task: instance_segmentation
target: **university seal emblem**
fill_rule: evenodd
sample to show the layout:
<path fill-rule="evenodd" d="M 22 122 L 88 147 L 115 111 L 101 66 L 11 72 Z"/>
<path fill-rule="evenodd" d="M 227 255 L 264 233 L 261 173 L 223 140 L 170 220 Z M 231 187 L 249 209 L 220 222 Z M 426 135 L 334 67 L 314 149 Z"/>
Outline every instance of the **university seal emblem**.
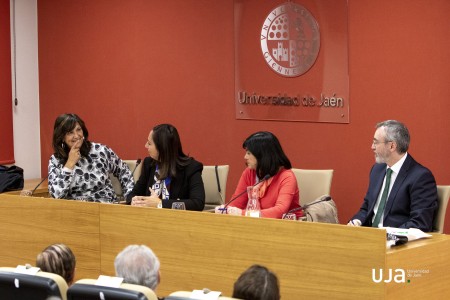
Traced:
<path fill-rule="evenodd" d="M 299 76 L 307 72 L 313 65 L 317 58 L 320 48 L 320 34 L 317 22 L 311 13 L 301 5 L 290 2 L 286 2 L 272 10 L 265 19 L 261 31 L 261 47 L 263 56 L 268 66 L 279 75 L 287 77 L 294 77 Z"/>

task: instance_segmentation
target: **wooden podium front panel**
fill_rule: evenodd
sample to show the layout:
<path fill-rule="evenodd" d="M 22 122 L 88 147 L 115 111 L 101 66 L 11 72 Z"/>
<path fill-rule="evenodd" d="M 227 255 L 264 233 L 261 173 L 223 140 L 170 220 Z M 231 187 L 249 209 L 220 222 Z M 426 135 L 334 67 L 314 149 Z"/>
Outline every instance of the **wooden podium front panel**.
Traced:
<path fill-rule="evenodd" d="M 429 239 L 416 240 L 387 251 L 387 261 L 385 271 L 392 270 L 394 274 L 400 274 L 402 271 L 394 272 L 399 268 L 405 272 L 405 282 L 397 282 L 394 280 L 386 284 L 387 288 L 387 299 L 444 299 L 450 295 L 450 236 L 436 233 Z M 384 276 L 388 280 L 389 276 Z"/>
<path fill-rule="evenodd" d="M 385 263 L 385 232 L 369 228 L 352 228 L 347 226 L 271 219 L 262 219 L 197 212 L 122 206 L 104 205 L 100 207 L 101 266 L 102 274 L 114 274 L 113 261 L 118 252 L 130 244 L 144 244 L 152 248 L 161 261 L 161 283 L 158 288 L 158 295 L 166 295 L 177 290 L 189 290 L 207 288 L 220 291 L 225 295 L 231 295 L 234 282 L 243 271 L 253 264 L 261 264 L 268 267 L 278 275 L 280 282 L 282 299 L 368 299 L 382 299 L 384 295 L 384 286 L 374 284 L 371 278 L 371 268 L 383 268 Z"/>
<path fill-rule="evenodd" d="M 178 290 L 189 290 L 207 288 L 220 291 L 227 296 L 232 294 L 233 283 L 243 271 L 253 264 L 262 264 L 275 271 L 280 281 L 282 299 L 410 299 L 420 295 L 432 299 L 442 299 L 450 293 L 450 259 L 450 236 L 434 234 L 432 238 L 410 242 L 406 245 L 385 250 L 385 231 L 371 228 L 359 228 L 340 225 L 242 217 L 198 212 L 133 207 L 124 205 L 115 205 L 0 194 L 0 266 L 13 266 L 29 263 L 34 265 L 37 254 L 50 244 L 65 243 L 73 250 L 77 258 L 76 278 L 96 278 L 100 275 L 114 275 L 114 257 L 129 244 L 145 244 L 153 249 L 161 261 L 161 283 L 156 292 L 162 297 Z M 420 277 L 406 278 L 410 283 L 383 282 L 375 283 L 372 277 L 372 269 L 385 271 L 399 269 L 429 271 Z"/>
<path fill-rule="evenodd" d="M 52 243 L 63 243 L 69 246 L 75 254 L 77 261 L 75 279 L 86 277 L 97 278 L 100 272 L 100 265 L 99 212 L 99 205 L 95 203 L 80 202 L 67 200 L 60 200 L 0 194 L 0 220 L 2 228 L 0 232 L 0 266 L 11 267 L 27 264 L 35 265 L 37 254 Z"/>

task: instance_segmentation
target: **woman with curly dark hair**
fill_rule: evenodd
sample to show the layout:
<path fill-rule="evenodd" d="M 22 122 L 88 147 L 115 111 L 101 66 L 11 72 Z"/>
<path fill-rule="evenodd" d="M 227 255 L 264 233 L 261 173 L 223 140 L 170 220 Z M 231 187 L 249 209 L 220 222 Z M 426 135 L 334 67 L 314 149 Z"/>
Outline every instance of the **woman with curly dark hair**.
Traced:
<path fill-rule="evenodd" d="M 90 201 L 110 203 L 117 200 L 109 175 L 112 174 L 118 178 L 125 196 L 130 193 L 134 186 L 134 181 L 131 175 L 131 172 L 127 164 L 121 160 L 115 152 L 107 146 L 89 141 L 89 132 L 83 120 L 77 114 L 63 114 L 58 116 L 55 122 L 53 136 L 53 145 L 54 153 L 51 157 L 49 163 L 49 193 L 54 198 L 83 200 Z"/>

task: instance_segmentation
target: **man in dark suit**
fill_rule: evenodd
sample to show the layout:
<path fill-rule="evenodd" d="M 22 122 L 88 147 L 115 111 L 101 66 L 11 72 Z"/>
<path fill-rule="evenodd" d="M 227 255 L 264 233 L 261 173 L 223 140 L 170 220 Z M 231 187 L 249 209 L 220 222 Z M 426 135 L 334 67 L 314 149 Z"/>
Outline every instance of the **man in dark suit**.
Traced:
<path fill-rule="evenodd" d="M 438 203 L 436 182 L 431 171 L 418 163 L 407 152 L 410 141 L 409 131 L 404 124 L 394 120 L 389 120 L 377 124 L 372 146 L 375 156 L 376 164 L 371 168 L 369 187 L 363 203 L 358 213 L 354 215 L 348 225 L 355 226 L 389 227 L 404 228 L 417 228 L 426 232 L 432 231 L 433 222 Z"/>

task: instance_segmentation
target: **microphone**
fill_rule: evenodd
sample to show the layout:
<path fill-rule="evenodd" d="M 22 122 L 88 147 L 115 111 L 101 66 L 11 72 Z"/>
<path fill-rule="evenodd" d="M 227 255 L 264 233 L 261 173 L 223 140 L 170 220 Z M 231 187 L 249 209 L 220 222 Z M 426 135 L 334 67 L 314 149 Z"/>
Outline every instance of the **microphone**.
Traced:
<path fill-rule="evenodd" d="M 45 178 L 41 181 L 39 183 L 31 192 L 30 196 L 33 196 L 34 193 L 39 186 L 48 178 L 49 174 L 48 173 L 46 177 L 45 175 Z"/>
<path fill-rule="evenodd" d="M 287 212 L 283 218 L 284 220 L 286 216 L 286 215 L 290 213 L 296 212 L 300 210 L 303 210 L 309 207 L 310 206 L 314 205 L 318 203 L 332 200 L 333 199 L 329 196 L 327 195 L 325 196 L 324 196 L 319 200 L 312 202 L 303 206 L 298 207 L 290 210 Z"/>
<path fill-rule="evenodd" d="M 136 161 L 135 167 L 134 168 L 131 174 L 134 179 L 134 176 L 133 176 L 137 168 L 141 162 L 141 160 L 139 157 Z"/>
<path fill-rule="evenodd" d="M 231 203 L 241 196 L 248 191 L 247 190 L 246 188 L 244 191 L 240 193 L 229 201 L 221 210 L 222 210 L 221 214 L 223 214 L 227 209 L 227 208 L 229 205 Z M 254 187 L 267 180 L 271 177 L 268 173 L 267 175 L 264 176 L 262 180 L 258 182 L 251 186 Z"/>

